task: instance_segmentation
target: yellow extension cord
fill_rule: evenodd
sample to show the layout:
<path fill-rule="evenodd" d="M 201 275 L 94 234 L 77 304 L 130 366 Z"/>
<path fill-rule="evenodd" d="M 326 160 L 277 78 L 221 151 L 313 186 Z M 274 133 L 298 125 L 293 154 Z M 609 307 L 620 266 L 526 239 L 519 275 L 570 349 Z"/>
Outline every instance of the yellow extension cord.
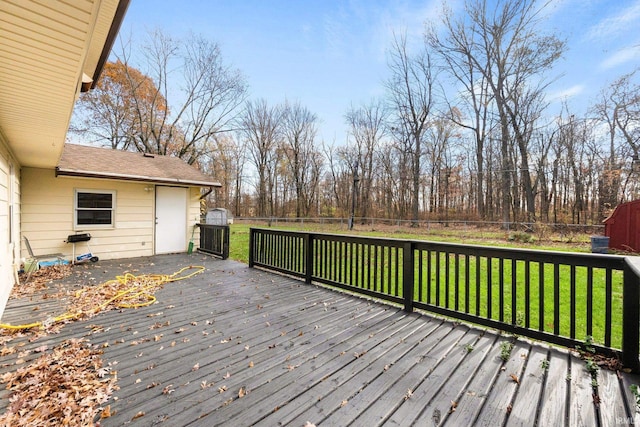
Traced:
<path fill-rule="evenodd" d="M 133 282 L 137 283 L 118 293 L 113 297 L 87 311 L 81 311 L 73 313 L 67 312 L 61 315 L 42 321 L 18 325 L 13 325 L 0 323 L 0 328 L 10 330 L 24 330 L 49 325 L 68 320 L 73 320 L 82 317 L 83 315 L 97 313 L 110 304 L 115 302 L 117 308 L 133 308 L 147 306 L 153 304 L 156 300 L 155 296 L 148 291 L 152 288 L 156 288 L 165 284 L 187 279 L 205 271 L 205 266 L 189 266 L 169 275 L 153 274 L 136 276 L 129 273 L 103 283 L 93 289 L 117 283 L 124 285 Z M 145 302 L 131 303 L 126 302 L 138 299 L 147 297 Z M 78 297 L 87 289 L 82 289 L 77 291 L 75 296 Z M 186 270 L 196 269 L 187 275 L 181 276 Z M 144 282 L 151 282 L 151 284 L 141 287 L 139 285 Z"/>

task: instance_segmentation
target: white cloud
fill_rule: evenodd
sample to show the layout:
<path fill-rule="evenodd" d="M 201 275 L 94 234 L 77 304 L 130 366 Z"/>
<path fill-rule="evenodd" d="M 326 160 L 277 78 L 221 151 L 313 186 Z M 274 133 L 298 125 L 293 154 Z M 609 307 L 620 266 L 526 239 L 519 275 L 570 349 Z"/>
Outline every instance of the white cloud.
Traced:
<path fill-rule="evenodd" d="M 585 90 L 585 86 L 581 84 L 577 84 L 579 85 L 574 85 L 570 87 L 553 92 L 548 94 L 548 98 L 550 102 L 566 100 L 579 95 Z"/>
<path fill-rule="evenodd" d="M 602 20 L 597 24 L 591 27 L 587 33 L 587 38 L 591 40 L 600 40 L 615 37 L 619 35 L 626 34 L 630 30 L 634 30 L 637 28 L 640 17 L 640 0 L 637 0 L 616 14 Z"/>
<path fill-rule="evenodd" d="M 372 31 L 371 42 L 371 51 L 380 60 L 384 60 L 387 50 L 391 47 L 394 35 L 401 35 L 406 33 L 409 51 L 422 45 L 425 28 L 425 24 L 432 23 L 437 26 L 441 23 L 442 8 L 443 4 L 441 0 L 429 0 L 418 4 L 412 1 L 390 2 L 387 7 L 378 11 Z M 461 6 L 461 0 L 449 0 L 446 6 L 454 11 Z"/>
<path fill-rule="evenodd" d="M 640 56 L 640 44 L 626 47 L 618 50 L 606 58 L 600 63 L 599 68 L 602 70 L 607 70 L 615 68 L 628 62 L 636 60 L 637 61 Z"/>

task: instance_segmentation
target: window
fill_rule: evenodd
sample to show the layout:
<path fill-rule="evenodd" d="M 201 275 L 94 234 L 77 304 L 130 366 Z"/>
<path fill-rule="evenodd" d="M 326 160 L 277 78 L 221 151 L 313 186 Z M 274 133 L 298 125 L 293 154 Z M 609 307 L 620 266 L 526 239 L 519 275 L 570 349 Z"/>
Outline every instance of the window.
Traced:
<path fill-rule="evenodd" d="M 114 225 L 115 191 L 76 190 L 75 205 L 75 224 L 76 228 L 81 228 L 84 226 L 109 227 Z"/>

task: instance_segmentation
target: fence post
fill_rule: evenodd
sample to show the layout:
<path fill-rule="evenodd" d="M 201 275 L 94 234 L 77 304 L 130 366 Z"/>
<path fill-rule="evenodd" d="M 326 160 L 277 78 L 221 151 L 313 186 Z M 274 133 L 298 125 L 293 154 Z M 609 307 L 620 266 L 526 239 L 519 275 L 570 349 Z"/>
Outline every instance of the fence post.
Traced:
<path fill-rule="evenodd" d="M 640 294 L 640 272 L 638 262 L 633 263 L 632 258 L 627 257 L 624 262 L 623 295 L 623 319 L 622 362 L 624 366 L 631 369 L 635 372 L 640 372 L 639 354 L 640 316 L 639 310 Z"/>
<path fill-rule="evenodd" d="M 409 313 L 413 312 L 414 292 L 414 246 L 413 242 L 409 241 L 404 243 L 403 248 L 403 270 L 402 281 L 403 289 L 404 311 Z"/>
<path fill-rule="evenodd" d="M 305 284 L 312 284 L 313 269 L 314 265 L 313 241 L 313 237 L 311 233 L 304 233 L 305 267 Z"/>
<path fill-rule="evenodd" d="M 255 231 L 252 227 L 249 230 L 249 266 L 250 268 L 254 267 L 254 263 L 255 243 L 255 239 L 254 235 Z"/>

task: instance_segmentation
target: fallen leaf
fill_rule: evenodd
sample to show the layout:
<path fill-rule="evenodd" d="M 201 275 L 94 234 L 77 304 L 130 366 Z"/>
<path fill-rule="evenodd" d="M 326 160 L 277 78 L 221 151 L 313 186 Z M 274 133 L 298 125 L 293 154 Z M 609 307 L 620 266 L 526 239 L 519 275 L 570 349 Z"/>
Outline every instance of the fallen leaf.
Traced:
<path fill-rule="evenodd" d="M 241 398 L 245 396 L 246 395 L 246 391 L 244 387 L 241 387 L 238 393 L 238 397 Z"/>
<path fill-rule="evenodd" d="M 111 411 L 110 405 L 107 405 L 102 411 L 100 417 L 102 419 L 108 418 L 112 416 Z"/>
<path fill-rule="evenodd" d="M 451 401 L 450 409 L 449 410 L 449 414 L 454 413 L 458 405 L 458 403 L 454 401 Z"/>
<path fill-rule="evenodd" d="M 231 377 L 231 375 L 228 371 L 223 377 L 225 379 L 227 379 Z"/>
<path fill-rule="evenodd" d="M 191 370 L 193 371 L 197 371 L 199 368 L 199 363 L 196 363 L 192 368 Z"/>
<path fill-rule="evenodd" d="M 404 396 L 404 400 L 407 400 L 413 396 L 413 393 L 411 389 L 408 389 Z"/>
<path fill-rule="evenodd" d="M 254 366 L 254 362 L 252 361 L 250 361 L 249 366 L 249 368 L 253 368 Z"/>
<path fill-rule="evenodd" d="M 168 395 L 175 391 L 172 384 L 168 384 L 162 391 L 163 396 L 164 395 Z"/>
<path fill-rule="evenodd" d="M 146 414 L 144 413 L 146 412 L 140 411 L 139 412 L 135 414 L 132 418 L 132 421 L 142 417 Z"/>
<path fill-rule="evenodd" d="M 222 393 L 226 391 L 227 390 L 227 386 L 225 385 L 222 386 L 218 388 L 219 393 Z"/>
<path fill-rule="evenodd" d="M 316 425 L 308 421 L 307 421 L 303 427 L 316 427 Z"/>
<path fill-rule="evenodd" d="M 512 374 L 514 373 L 510 374 L 510 377 L 515 383 L 520 384 L 518 377 L 514 374 Z"/>
<path fill-rule="evenodd" d="M 348 404 L 348 401 L 347 400 L 343 400 L 340 405 L 340 407 L 343 407 Z"/>

